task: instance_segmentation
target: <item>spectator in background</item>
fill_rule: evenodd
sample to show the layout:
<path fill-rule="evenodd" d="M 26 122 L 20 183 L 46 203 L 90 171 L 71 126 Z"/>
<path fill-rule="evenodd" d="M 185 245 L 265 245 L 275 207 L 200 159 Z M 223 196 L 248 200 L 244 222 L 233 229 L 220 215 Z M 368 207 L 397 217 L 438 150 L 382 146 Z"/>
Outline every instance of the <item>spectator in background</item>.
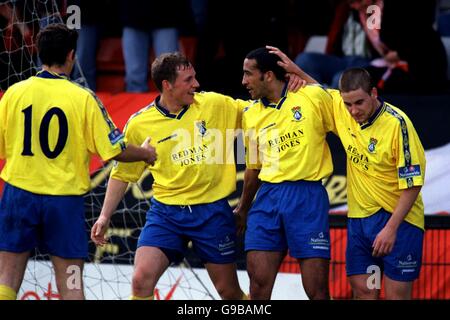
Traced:
<path fill-rule="evenodd" d="M 436 11 L 436 0 L 423 1 L 418 5 L 414 5 L 407 1 L 391 0 L 385 0 L 380 35 L 381 39 L 386 45 L 397 53 L 399 58 L 408 62 L 408 72 L 397 69 L 385 83 L 385 92 L 400 92 L 409 93 L 413 92 L 428 93 L 439 93 L 445 91 L 447 80 L 447 62 L 445 49 L 439 35 L 433 27 Z"/>
<path fill-rule="evenodd" d="M 319 53 L 301 53 L 294 62 L 319 82 L 337 88 L 340 75 L 343 70 L 350 67 L 361 66 L 368 66 L 373 58 L 381 57 L 386 50 L 385 46 L 380 42 L 379 37 L 378 30 L 368 28 L 367 23 L 368 16 L 366 12 L 369 5 L 375 4 L 382 7 L 382 1 L 366 0 L 343 0 L 337 6 L 336 13 L 329 31 L 325 54 Z"/>
<path fill-rule="evenodd" d="M 236 96 L 247 96 L 247 92 L 238 80 L 242 77 L 242 60 L 250 50 L 271 43 L 285 49 L 288 47 L 287 16 L 288 0 L 263 2 L 256 0 L 241 1 L 237 0 L 220 1 L 214 0 L 207 0 L 207 15 L 203 32 L 199 34 L 199 42 L 195 63 L 198 78 L 203 90 L 213 90 Z"/>
<path fill-rule="evenodd" d="M 289 48 L 288 55 L 295 57 L 300 53 L 303 52 L 311 36 L 326 36 L 330 28 L 335 12 L 337 5 L 343 0 L 327 0 L 317 1 L 291 0 L 288 5 L 287 20 L 288 24 L 289 42 Z"/>
<path fill-rule="evenodd" d="M 25 4 L 21 1 L 15 1 L 13 2 L 0 2 L 0 90 L 5 90 L 14 83 L 25 79 L 35 73 L 33 62 L 35 54 L 33 43 L 33 34 L 32 29 L 26 22 L 30 20 L 26 15 L 27 12 L 24 9 Z"/>
<path fill-rule="evenodd" d="M 440 0 L 439 2 L 438 0 L 437 15 L 437 30 L 440 35 L 444 37 L 450 37 L 450 0 Z"/>
<path fill-rule="evenodd" d="M 191 23 L 192 15 L 190 4 L 187 0 L 180 0 L 176 2 L 176 6 L 172 1 L 121 0 L 120 7 L 121 16 L 124 28 L 122 38 L 126 74 L 125 78 L 126 88 L 126 92 L 145 92 L 149 90 L 148 85 L 148 65 L 150 46 L 150 38 L 152 41 L 152 46 L 156 57 L 163 53 L 178 51 L 179 47 L 178 41 L 180 29 Z"/>
<path fill-rule="evenodd" d="M 202 32 L 204 32 L 206 24 L 208 3 L 208 0 L 190 0 L 190 3 L 194 20 L 195 24 L 196 32 L 198 34 Z"/>
<path fill-rule="evenodd" d="M 80 6 L 81 12 L 81 27 L 77 44 L 77 58 L 79 62 L 79 67 L 75 66 L 73 74 L 73 79 L 80 79 L 84 76 L 87 85 L 92 91 L 96 92 L 96 60 L 97 52 L 100 36 L 108 36 L 114 34 L 120 34 L 120 30 L 114 30 L 112 21 L 118 21 L 118 10 L 117 1 L 113 0 L 99 0 L 95 1 L 81 0 L 74 0 L 72 4 Z"/>

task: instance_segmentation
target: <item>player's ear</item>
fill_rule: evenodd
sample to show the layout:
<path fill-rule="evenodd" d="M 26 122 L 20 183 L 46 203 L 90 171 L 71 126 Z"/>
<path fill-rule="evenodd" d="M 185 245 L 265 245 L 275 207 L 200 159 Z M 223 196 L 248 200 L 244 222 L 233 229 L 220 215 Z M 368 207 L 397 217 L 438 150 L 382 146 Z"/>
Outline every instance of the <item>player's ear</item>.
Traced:
<path fill-rule="evenodd" d="M 273 72 L 272 71 L 268 71 L 264 73 L 264 76 L 267 81 L 271 81 L 274 80 L 275 76 Z"/>
<path fill-rule="evenodd" d="M 371 97 L 373 98 L 377 98 L 378 96 L 378 92 L 376 87 L 373 87 L 371 91 Z"/>
<path fill-rule="evenodd" d="M 67 55 L 68 60 L 70 61 L 74 61 L 75 59 L 75 51 L 73 48 L 72 51 L 71 49 Z"/>
<path fill-rule="evenodd" d="M 163 91 L 170 91 L 168 90 L 172 89 L 172 84 L 167 80 L 163 80 L 162 83 L 162 87 Z"/>

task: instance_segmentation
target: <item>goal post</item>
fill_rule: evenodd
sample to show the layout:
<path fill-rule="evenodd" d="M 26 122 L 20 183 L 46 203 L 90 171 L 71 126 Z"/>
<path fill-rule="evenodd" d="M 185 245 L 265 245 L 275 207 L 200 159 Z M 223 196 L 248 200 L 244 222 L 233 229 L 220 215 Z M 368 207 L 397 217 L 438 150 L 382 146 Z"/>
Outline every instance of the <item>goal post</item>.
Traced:
<path fill-rule="evenodd" d="M 151 188 L 152 178 L 147 172 L 138 183 L 130 185 L 125 196 L 113 217 L 108 232 L 111 241 L 103 247 L 97 247 L 89 239 L 89 257 L 85 265 L 83 273 L 84 290 L 87 299 L 128 299 L 131 293 L 131 284 L 134 255 L 139 234 L 145 223 L 145 218 L 152 192 Z M 36 74 L 40 67 L 34 42 L 37 34 L 41 28 L 53 23 L 67 23 L 67 1 L 47 0 L 31 1 L 7 0 L 0 3 L 0 97 L 13 84 Z M 158 282 L 155 294 L 156 299 L 216 299 L 218 296 L 204 269 L 193 269 L 188 261 L 184 260 L 180 265 L 171 266 Z M 37 250 L 29 260 L 22 286 L 18 294 L 18 299 L 59 299 L 49 256 Z M 105 194 L 107 182 L 112 163 L 101 163 L 91 174 L 91 190 L 85 197 L 86 231 L 88 237 L 91 228 L 99 215 Z M 78 62 L 75 66 L 77 79 L 71 79 L 85 86 L 86 82 Z"/>

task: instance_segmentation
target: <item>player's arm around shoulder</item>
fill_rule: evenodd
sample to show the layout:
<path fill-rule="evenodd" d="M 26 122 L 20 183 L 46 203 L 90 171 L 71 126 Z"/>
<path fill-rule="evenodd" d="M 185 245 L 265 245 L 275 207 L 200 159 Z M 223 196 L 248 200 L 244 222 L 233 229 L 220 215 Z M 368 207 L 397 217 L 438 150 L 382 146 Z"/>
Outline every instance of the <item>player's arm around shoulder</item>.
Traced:
<path fill-rule="evenodd" d="M 121 130 L 116 127 L 106 109 L 96 95 L 90 92 L 89 99 L 89 111 L 94 115 L 92 118 L 92 125 L 96 128 L 93 134 L 95 151 L 105 160 L 112 159 L 123 162 L 130 162 L 143 161 L 149 164 L 153 165 L 157 157 L 155 148 L 150 143 L 150 138 L 139 141 L 140 147 L 136 144 L 131 143 L 127 143 Z M 118 145 L 122 151 L 117 152 Z M 104 140 L 97 141 L 100 137 Z"/>
<path fill-rule="evenodd" d="M 228 128 L 238 129 L 242 128 L 242 119 L 244 110 L 255 101 L 251 100 L 246 100 L 234 98 L 230 96 L 214 92 L 203 92 L 201 93 L 204 103 L 208 103 L 209 106 L 213 106 L 216 116 L 221 116 L 226 122 Z"/>
<path fill-rule="evenodd" d="M 130 162 L 143 161 L 153 166 L 157 158 L 156 148 L 151 145 L 151 138 L 147 137 L 144 141 L 141 146 L 137 146 L 133 144 L 128 143 L 125 149 L 119 154 L 112 159 L 122 162 Z"/>
<path fill-rule="evenodd" d="M 219 106 L 226 108 L 229 108 L 237 110 L 241 112 L 248 104 L 252 102 L 252 100 L 247 100 L 236 98 L 223 94 L 215 92 L 201 92 L 197 94 L 205 100 L 205 102 L 212 102 Z"/>
<path fill-rule="evenodd" d="M 288 74 L 296 75 L 306 83 L 306 85 L 303 84 L 301 89 L 296 92 L 300 95 L 305 95 L 312 101 L 313 105 L 319 106 L 319 113 L 325 121 L 326 131 L 335 131 L 333 105 L 333 97 L 327 90 L 320 85 L 320 83 L 313 78 L 298 66 L 284 53 L 276 47 L 270 46 L 266 46 L 270 53 L 277 55 L 281 61 L 278 61 L 278 65 L 285 69 Z"/>
<path fill-rule="evenodd" d="M 324 128 L 325 132 L 331 131 L 336 132 L 335 118 L 336 114 L 334 106 L 335 101 L 331 93 L 323 87 L 317 84 L 314 84 L 303 87 L 299 92 L 299 98 L 309 100 L 312 111 L 322 123 Z"/>

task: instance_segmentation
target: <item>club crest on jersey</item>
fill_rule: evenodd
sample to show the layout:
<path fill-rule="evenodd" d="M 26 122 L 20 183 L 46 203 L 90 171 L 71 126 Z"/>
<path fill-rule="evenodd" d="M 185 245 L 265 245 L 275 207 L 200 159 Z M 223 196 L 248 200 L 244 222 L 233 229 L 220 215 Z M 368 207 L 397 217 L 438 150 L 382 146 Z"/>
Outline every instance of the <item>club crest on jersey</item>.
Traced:
<path fill-rule="evenodd" d="M 369 144 L 368 146 L 368 150 L 370 153 L 374 153 L 375 152 L 375 148 L 378 141 L 378 140 L 374 138 L 370 138 Z"/>
<path fill-rule="evenodd" d="M 202 137 L 205 136 L 205 135 L 207 131 L 206 125 L 206 121 L 204 120 L 200 120 L 196 122 L 196 125 L 198 129 L 200 134 Z"/>
<path fill-rule="evenodd" d="M 301 117 L 302 118 L 301 108 L 300 106 L 296 106 L 291 109 L 292 113 L 293 111 L 293 116 L 296 121 L 300 121 Z"/>

